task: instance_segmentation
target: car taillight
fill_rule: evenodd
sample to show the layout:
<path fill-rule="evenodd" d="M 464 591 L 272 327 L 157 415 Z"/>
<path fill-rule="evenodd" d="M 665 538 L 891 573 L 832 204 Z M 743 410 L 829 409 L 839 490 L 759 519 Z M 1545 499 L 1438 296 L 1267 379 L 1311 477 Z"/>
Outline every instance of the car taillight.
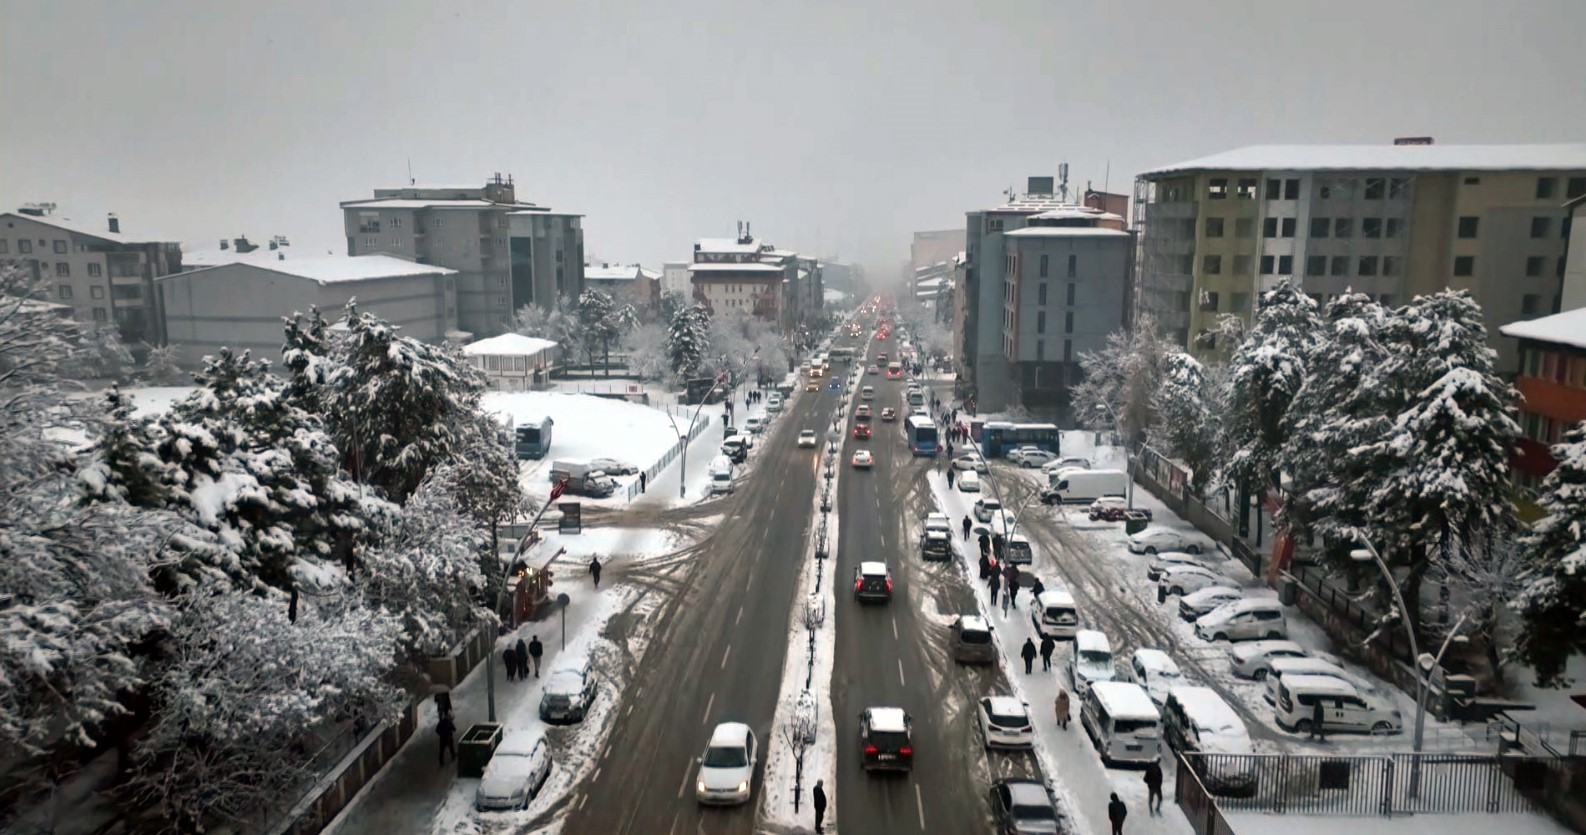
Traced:
<path fill-rule="evenodd" d="M 905 757 L 912 757 L 912 747 L 908 746 L 904 746 L 899 749 L 899 755 Z"/>
<path fill-rule="evenodd" d="M 855 587 L 856 591 L 861 591 L 863 588 L 863 578 L 856 580 L 856 584 Z"/>
<path fill-rule="evenodd" d="M 893 590 L 893 585 L 892 581 L 890 577 L 886 578 L 886 588 L 889 593 Z"/>
<path fill-rule="evenodd" d="M 877 754 L 878 750 L 876 746 L 872 745 L 867 745 L 864 749 L 865 756 L 873 756 Z"/>

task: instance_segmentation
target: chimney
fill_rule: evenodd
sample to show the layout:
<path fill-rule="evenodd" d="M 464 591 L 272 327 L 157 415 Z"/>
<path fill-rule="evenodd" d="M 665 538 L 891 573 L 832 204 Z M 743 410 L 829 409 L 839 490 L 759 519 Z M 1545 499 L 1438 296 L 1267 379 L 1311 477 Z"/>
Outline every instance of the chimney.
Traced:
<path fill-rule="evenodd" d="M 277 250 L 279 245 L 277 240 L 273 239 L 268 244 L 269 250 L 273 251 Z"/>
<path fill-rule="evenodd" d="M 120 234 L 119 218 L 113 213 L 108 213 L 108 232 Z"/>
<path fill-rule="evenodd" d="M 219 246 L 220 250 L 225 251 L 229 251 L 229 242 L 224 239 L 220 239 Z"/>
<path fill-rule="evenodd" d="M 244 235 L 233 240 L 236 252 L 240 254 L 245 254 L 256 250 L 258 246 L 249 242 Z"/>

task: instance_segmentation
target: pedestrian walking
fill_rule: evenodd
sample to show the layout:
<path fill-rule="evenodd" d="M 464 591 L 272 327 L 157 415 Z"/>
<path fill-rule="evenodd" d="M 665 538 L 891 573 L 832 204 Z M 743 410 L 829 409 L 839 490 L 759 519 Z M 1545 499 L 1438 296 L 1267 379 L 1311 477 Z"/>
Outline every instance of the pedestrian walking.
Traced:
<path fill-rule="evenodd" d="M 601 564 L 597 556 L 591 558 L 592 559 L 588 570 L 593 580 L 594 587 L 598 589 L 600 581 L 601 569 Z"/>
<path fill-rule="evenodd" d="M 1014 587 L 1010 584 L 1009 589 L 1005 590 L 1001 598 L 1000 606 L 1003 616 L 1007 616 L 1013 595 Z"/>
<path fill-rule="evenodd" d="M 449 690 L 441 690 L 435 694 L 434 698 L 438 716 L 450 715 L 453 711 L 453 706 Z"/>
<path fill-rule="evenodd" d="M 987 533 L 981 533 L 978 539 L 979 547 L 981 554 L 991 554 L 991 539 Z"/>
<path fill-rule="evenodd" d="M 543 647 L 537 635 L 532 636 L 528 646 L 529 655 L 532 660 L 534 671 L 534 676 L 539 679 L 540 675 L 541 663 L 543 653 Z"/>
<path fill-rule="evenodd" d="M 1122 835 L 1124 822 L 1127 816 L 1127 807 L 1114 791 L 1108 806 L 1108 815 L 1111 826 L 1112 835 Z"/>
<path fill-rule="evenodd" d="M 506 671 L 507 680 L 512 681 L 516 679 L 518 667 L 515 648 L 510 645 L 504 649 L 502 653 L 504 664 Z"/>
<path fill-rule="evenodd" d="M 972 526 L 972 522 L 970 517 L 967 514 L 962 521 L 963 538 L 966 542 L 969 538 Z"/>
<path fill-rule="evenodd" d="M 455 744 L 455 722 L 452 715 L 449 711 L 448 713 L 441 715 L 436 725 L 436 730 L 439 740 L 439 766 L 445 766 L 447 754 L 450 753 L 452 760 L 456 760 L 457 756 Z"/>
<path fill-rule="evenodd" d="M 519 680 L 526 680 L 528 676 L 528 667 L 529 659 L 527 647 L 524 641 L 520 637 L 515 646 L 515 659 L 519 669 Z"/>
<path fill-rule="evenodd" d="M 1040 646 L 1040 654 L 1043 666 L 1043 671 L 1051 671 L 1051 658 L 1055 648 L 1055 639 L 1049 635 L 1042 635 Z"/>
<path fill-rule="evenodd" d="M 1321 699 L 1316 699 L 1312 712 L 1311 728 L 1309 739 L 1321 741 L 1325 742 L 1324 722 L 1325 718 L 1323 705 Z"/>
<path fill-rule="evenodd" d="M 998 603 L 998 596 L 1001 584 L 1000 575 L 992 570 L 988 581 L 991 604 L 995 607 Z"/>
<path fill-rule="evenodd" d="M 639 479 L 641 487 L 641 493 L 645 492 L 647 488 L 647 475 L 645 472 L 641 471 L 639 475 Z"/>
<path fill-rule="evenodd" d="M 812 801 L 815 819 L 815 831 L 818 835 L 823 832 L 823 824 L 827 803 L 827 799 L 823 787 L 823 780 L 817 780 L 812 792 Z"/>
<path fill-rule="evenodd" d="M 947 469 L 946 476 L 947 485 L 950 490 L 953 486 L 955 470 L 953 469 Z M 951 452 L 949 449 L 949 457 L 951 456 Z"/>
<path fill-rule="evenodd" d="M 1003 534 L 999 532 L 992 536 L 993 555 L 1001 559 L 1004 553 L 1005 539 Z"/>
<path fill-rule="evenodd" d="M 1163 796 L 1162 788 L 1163 782 L 1163 773 L 1158 761 L 1153 760 L 1147 767 L 1143 775 L 1143 779 L 1148 789 L 1148 813 L 1153 816 L 1160 815 Z"/>
<path fill-rule="evenodd" d="M 1045 591 L 1044 586 L 1038 577 L 1032 577 L 1031 591 L 1032 599 L 1038 598 Z"/>
<path fill-rule="evenodd" d="M 1056 721 L 1061 725 L 1062 729 L 1066 731 L 1070 718 L 1070 697 L 1066 690 L 1060 687 L 1055 702 L 1055 711 Z"/>
<path fill-rule="evenodd" d="M 1024 660 L 1025 672 L 1028 675 L 1033 672 L 1033 664 L 1038 654 L 1037 647 L 1031 638 L 1027 638 L 1021 650 L 1021 658 Z"/>
<path fill-rule="evenodd" d="M 986 581 L 992 570 L 989 555 L 983 550 L 980 555 L 979 564 L 979 580 Z"/>

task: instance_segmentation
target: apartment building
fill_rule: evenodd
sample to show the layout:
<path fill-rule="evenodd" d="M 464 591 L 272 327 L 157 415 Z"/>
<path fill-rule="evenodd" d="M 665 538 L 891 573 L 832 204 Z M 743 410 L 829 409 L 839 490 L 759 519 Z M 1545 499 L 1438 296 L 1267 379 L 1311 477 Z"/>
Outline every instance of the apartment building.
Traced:
<path fill-rule="evenodd" d="M 140 239 L 122 232 L 118 218 L 112 214 L 101 223 L 88 223 L 57 215 L 53 204 L 34 204 L 0 215 L 0 262 L 13 262 L 30 271 L 34 278 L 51 284 L 50 300 L 69 307 L 75 320 L 90 326 L 115 325 L 123 342 L 135 350 L 142 343 L 163 344 L 165 336 L 154 294 L 154 279 L 183 268 L 180 243 Z"/>
<path fill-rule="evenodd" d="M 583 288 L 584 247 L 581 215 L 561 212 L 516 199 L 513 179 L 496 174 L 482 186 L 411 186 L 375 189 L 373 199 L 342 202 L 348 256 L 382 254 L 456 270 L 457 325 L 474 336 L 490 336 L 506 331 L 516 310 L 526 304 L 553 305 L 558 297 L 576 298 Z"/>
<path fill-rule="evenodd" d="M 1249 319 L 1260 293 L 1291 275 L 1319 302 L 1348 290 L 1369 294 L 1390 305 L 1445 288 L 1468 289 L 1483 307 L 1502 370 L 1514 371 L 1519 363 L 1515 346 L 1499 335 L 1499 326 L 1558 310 L 1568 228 L 1565 201 L 1586 194 L 1586 145 L 1438 145 L 1419 137 L 1386 145 L 1252 146 L 1144 172 L 1137 178 L 1135 201 L 1140 238 L 1135 281 L 1139 312 L 1149 313 L 1181 343 L 1197 351 L 1215 350 L 1207 335 L 1221 315 Z"/>
<path fill-rule="evenodd" d="M 1515 385 L 1520 395 L 1520 422 L 1523 432 L 1512 460 L 1516 478 L 1522 485 L 1535 488 L 1557 463 L 1550 450 L 1570 428 L 1586 419 L 1586 308 L 1578 308 L 1545 317 L 1506 325 L 1501 328 L 1502 335 L 1515 341 L 1520 363 Z"/>
<path fill-rule="evenodd" d="M 959 228 L 942 230 L 920 231 L 913 233 L 910 251 L 910 270 L 916 274 L 922 269 L 931 265 L 950 261 L 965 249 L 965 230 Z"/>
<path fill-rule="evenodd" d="M 661 293 L 678 293 L 687 296 L 691 294 L 689 262 L 665 262 L 662 269 L 661 288 Z"/>
<path fill-rule="evenodd" d="M 659 301 L 662 273 L 646 269 L 637 264 L 623 265 L 601 263 L 584 265 L 584 279 L 586 289 L 599 289 L 613 296 L 616 300 L 630 304 L 643 316 L 647 316 L 657 308 Z"/>
<path fill-rule="evenodd" d="M 820 287 L 819 265 L 788 250 L 781 250 L 752 236 L 749 224 L 740 222 L 738 237 L 722 239 L 701 239 L 694 244 L 694 262 L 689 266 L 692 297 L 707 306 L 713 313 L 739 311 L 776 323 L 784 331 L 789 332 L 808 317 L 817 315 L 825 300 Z"/>

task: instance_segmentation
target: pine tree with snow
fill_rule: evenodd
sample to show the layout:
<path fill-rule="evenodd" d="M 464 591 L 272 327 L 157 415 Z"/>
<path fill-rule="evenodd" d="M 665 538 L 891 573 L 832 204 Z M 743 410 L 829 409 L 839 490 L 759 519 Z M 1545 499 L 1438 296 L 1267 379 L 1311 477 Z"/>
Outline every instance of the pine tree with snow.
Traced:
<path fill-rule="evenodd" d="M 667 352 L 670 359 L 672 372 L 680 379 L 687 380 L 698 376 L 705 366 L 705 359 L 710 348 L 708 333 L 710 316 L 707 309 L 701 304 L 695 304 L 679 311 L 672 319 L 668 332 Z"/>
<path fill-rule="evenodd" d="M 336 348 L 336 338 L 317 306 L 311 306 L 308 316 L 298 312 L 283 318 L 284 340 L 282 349 L 283 363 L 289 382 L 286 392 L 289 398 L 309 414 L 324 415 L 324 407 L 321 396 L 328 386 L 330 374 L 336 366 L 331 358 Z"/>
<path fill-rule="evenodd" d="M 1152 441 L 1165 449 L 1169 455 L 1184 463 L 1191 471 L 1191 489 L 1197 497 L 1203 495 L 1214 474 L 1217 434 L 1221 410 L 1217 401 L 1221 386 L 1214 374 L 1193 357 L 1182 352 L 1167 353 L 1162 363 L 1163 371 L 1154 404 L 1158 420 L 1150 434 Z"/>
<path fill-rule="evenodd" d="M 1535 524 L 1524 541 L 1530 572 L 1529 580 L 1515 604 L 1523 619 L 1517 650 L 1520 657 L 1535 669 L 1539 686 L 1566 684 L 1563 677 L 1566 662 L 1572 655 L 1586 653 L 1586 421 L 1573 427 L 1552 450 L 1557 466 L 1542 482 L 1537 502 L 1546 515 Z"/>
<path fill-rule="evenodd" d="M 564 365 L 582 352 L 582 329 L 576 309 L 570 305 L 565 297 L 559 297 L 551 307 L 534 304 L 525 305 L 518 310 L 513 323 L 513 332 L 526 336 L 549 340 L 557 343 L 558 355 Z"/>
<path fill-rule="evenodd" d="M 499 439 L 500 424 L 492 416 L 478 415 L 472 431 L 464 439 L 457 453 L 430 474 L 430 479 L 453 498 L 462 512 L 475 522 L 490 530 L 490 555 L 499 553 L 498 529 L 525 512 L 527 498 L 518 479 L 518 462 L 511 448 Z"/>
<path fill-rule="evenodd" d="M 1245 338 L 1229 356 L 1223 421 L 1219 440 L 1220 456 L 1225 463 L 1223 479 L 1246 489 L 1260 489 L 1275 482 L 1286 437 L 1287 417 L 1290 405 L 1309 375 L 1305 359 L 1313 353 L 1321 330 L 1315 302 L 1287 278 L 1262 295 L 1261 306 Z"/>
<path fill-rule="evenodd" d="M 168 386 L 180 384 L 185 377 L 177 361 L 180 348 L 176 344 L 154 345 L 143 343 L 145 356 L 142 366 L 143 374 L 150 384 L 158 386 Z"/>

